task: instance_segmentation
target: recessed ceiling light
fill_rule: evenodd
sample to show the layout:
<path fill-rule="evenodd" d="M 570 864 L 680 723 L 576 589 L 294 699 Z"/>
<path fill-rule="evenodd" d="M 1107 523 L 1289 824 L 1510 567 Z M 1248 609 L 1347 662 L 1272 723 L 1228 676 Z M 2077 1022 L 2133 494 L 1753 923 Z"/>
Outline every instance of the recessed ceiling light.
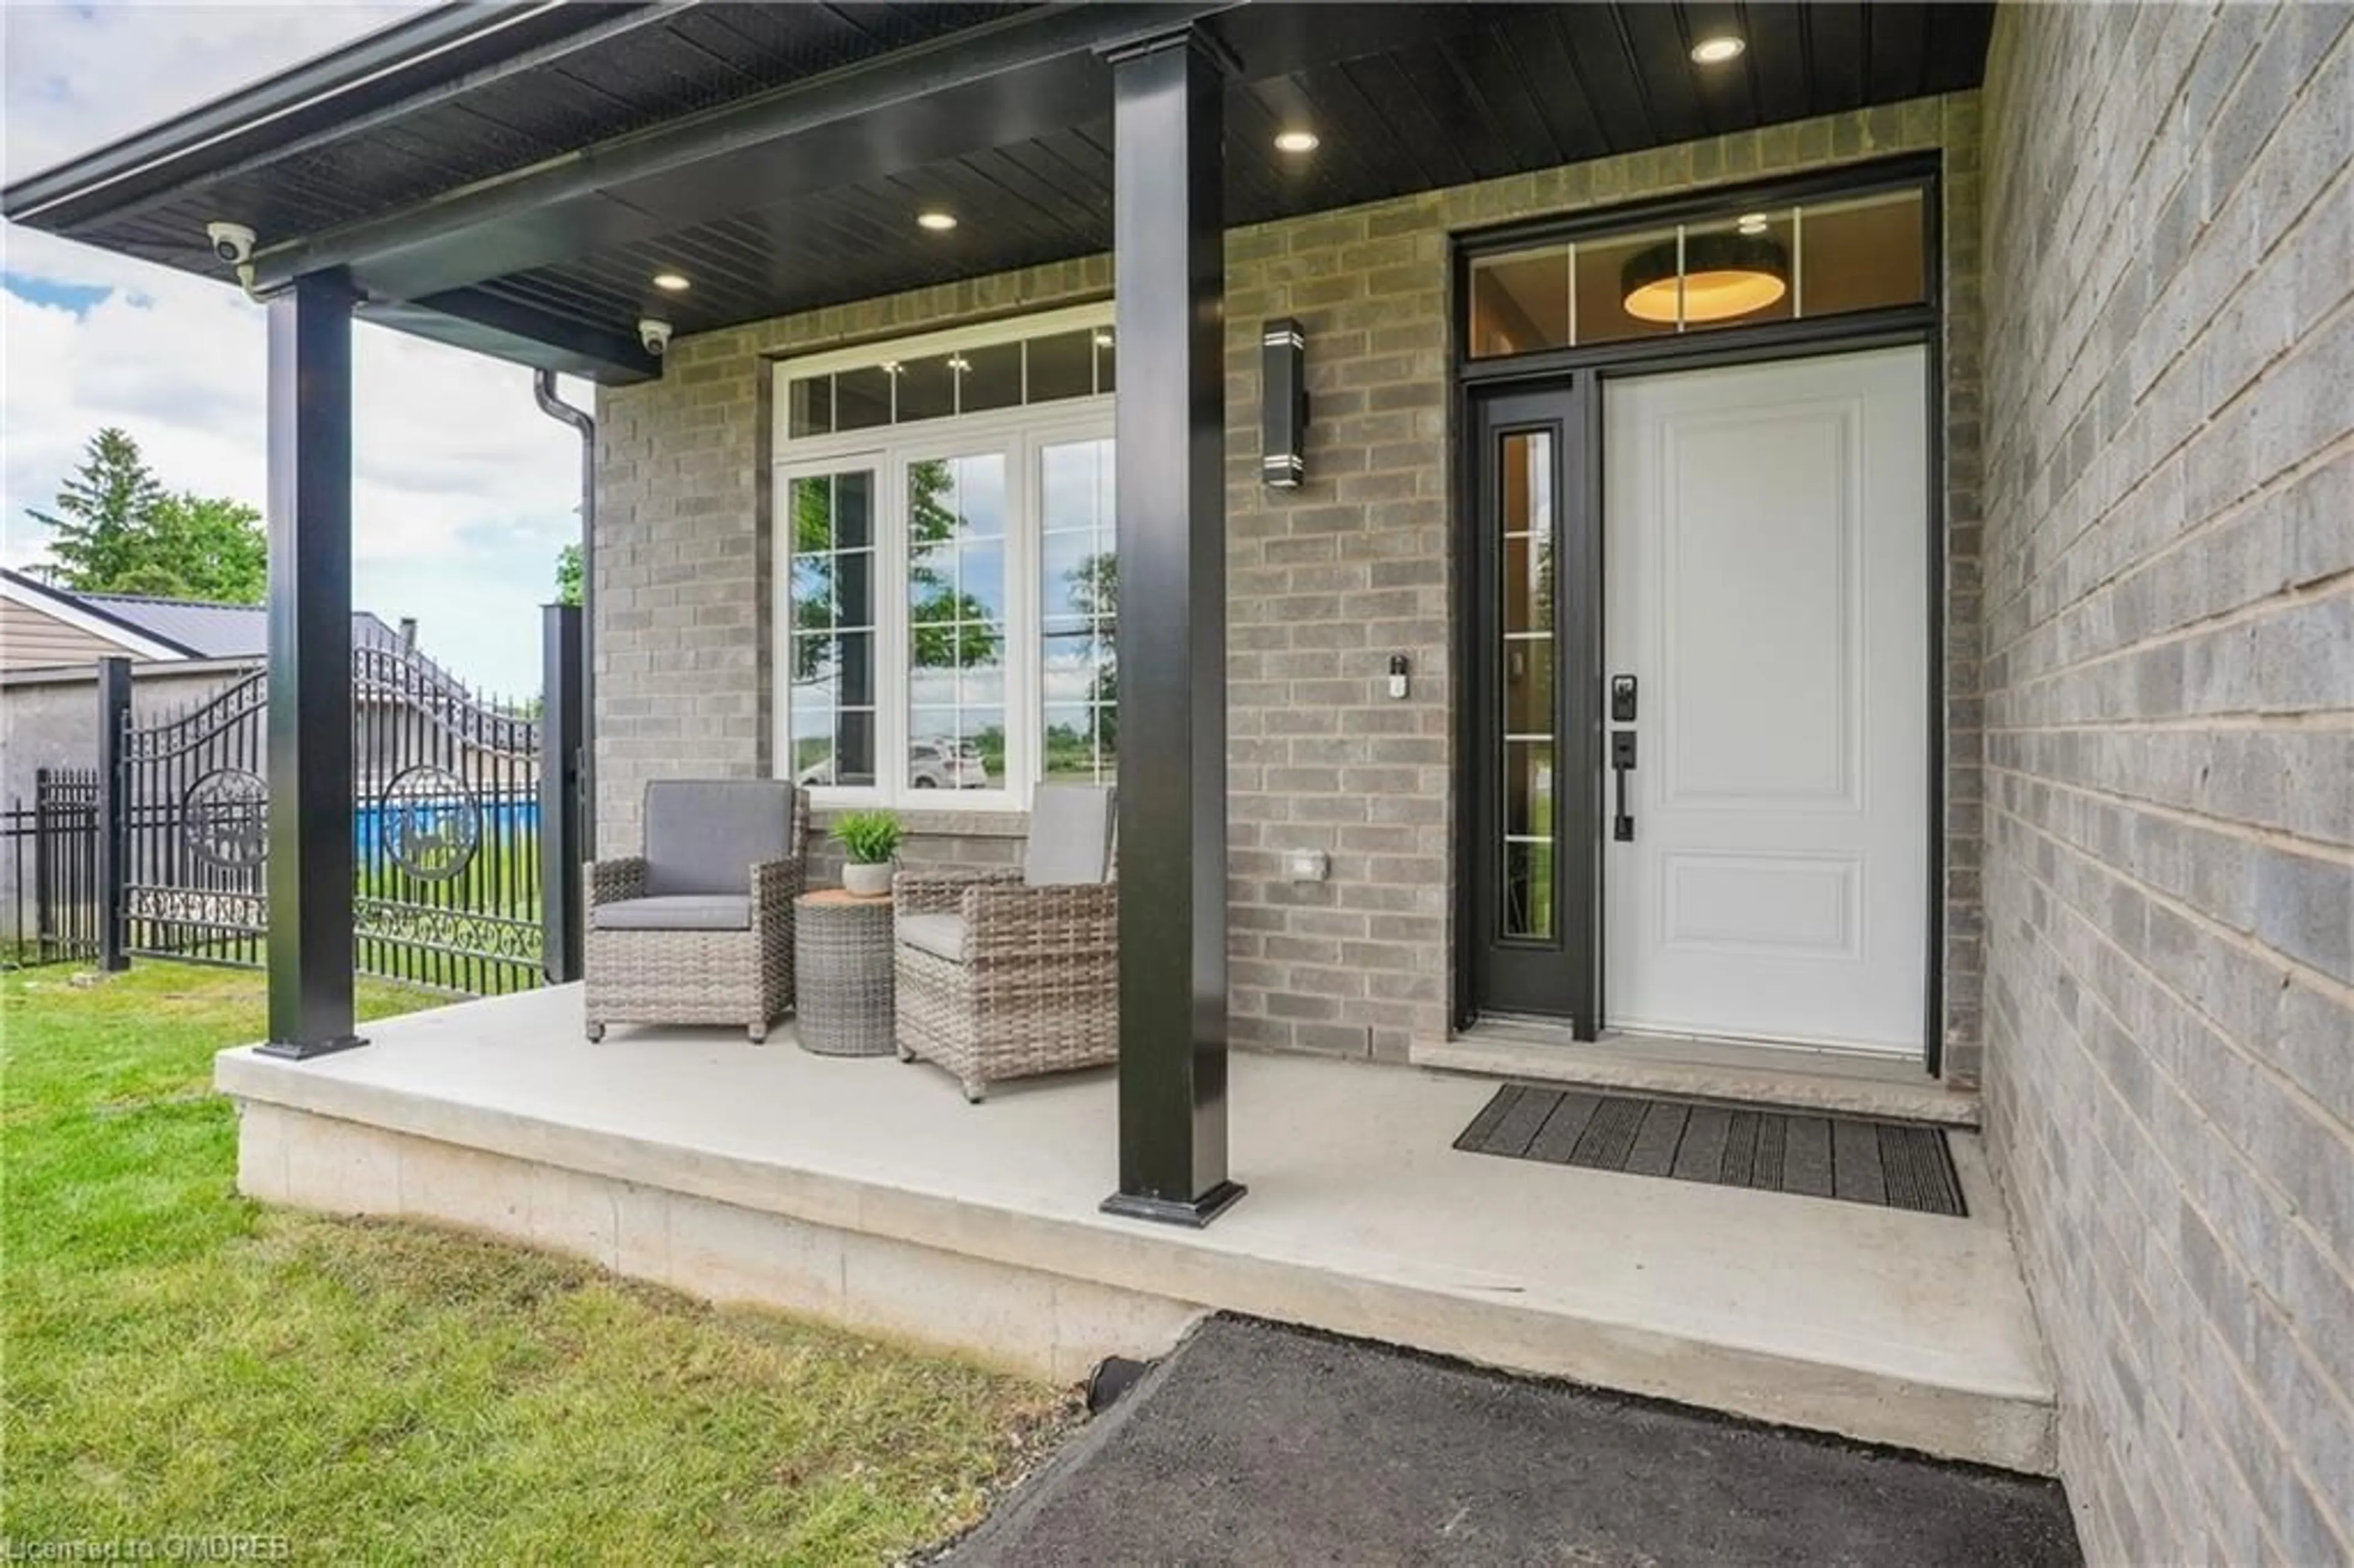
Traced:
<path fill-rule="evenodd" d="M 1745 48 L 1744 39 L 1734 35 L 1719 35 L 1702 39 L 1691 48 L 1691 58 L 1694 62 L 1705 65 L 1724 63 L 1740 56 Z"/>
<path fill-rule="evenodd" d="M 1288 154 L 1299 154 L 1314 151 L 1320 144 L 1320 138 L 1312 132 L 1302 128 L 1279 132 L 1274 139 L 1274 144 L 1278 151 Z"/>
<path fill-rule="evenodd" d="M 691 286 L 690 281 L 682 274 L 671 271 L 664 271 L 654 274 L 651 281 L 655 287 L 672 292 L 687 291 Z"/>
<path fill-rule="evenodd" d="M 917 221 L 921 228 L 937 232 L 943 232 L 956 228 L 959 220 L 954 215 L 945 210 L 926 210 L 918 215 Z"/>
<path fill-rule="evenodd" d="M 1737 228 L 1742 235 L 1754 236 L 1765 233 L 1770 224 L 1767 216 L 1762 213 L 1751 213 L 1739 217 Z"/>

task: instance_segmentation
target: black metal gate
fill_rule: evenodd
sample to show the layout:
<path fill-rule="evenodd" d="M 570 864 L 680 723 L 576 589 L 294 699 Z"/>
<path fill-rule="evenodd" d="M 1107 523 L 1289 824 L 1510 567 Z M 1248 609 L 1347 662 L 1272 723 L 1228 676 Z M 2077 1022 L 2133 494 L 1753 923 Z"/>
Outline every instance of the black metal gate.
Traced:
<path fill-rule="evenodd" d="M 362 646 L 354 652 L 354 715 L 356 966 L 360 972 L 461 992 L 492 995 L 541 983 L 539 726 L 535 712 L 486 699 L 408 647 Z M 122 941 L 128 952 L 257 967 L 264 961 L 267 918 L 266 672 L 257 671 L 198 705 L 137 723 L 122 713 L 118 766 L 123 810 Z"/>
<path fill-rule="evenodd" d="M 258 670 L 209 698 L 139 725 L 126 707 L 118 717 L 122 735 L 113 766 L 121 783 L 121 941 L 125 950 L 192 960 L 256 966 L 263 963 L 267 916 L 264 877 L 268 789 L 263 775 L 267 676 Z"/>
<path fill-rule="evenodd" d="M 355 655 L 355 766 L 361 797 L 355 803 L 357 881 L 355 908 L 359 970 L 479 995 L 525 989 L 541 983 L 544 938 L 540 921 L 540 726 L 537 715 L 472 693 L 430 662 L 406 652 L 364 647 Z"/>

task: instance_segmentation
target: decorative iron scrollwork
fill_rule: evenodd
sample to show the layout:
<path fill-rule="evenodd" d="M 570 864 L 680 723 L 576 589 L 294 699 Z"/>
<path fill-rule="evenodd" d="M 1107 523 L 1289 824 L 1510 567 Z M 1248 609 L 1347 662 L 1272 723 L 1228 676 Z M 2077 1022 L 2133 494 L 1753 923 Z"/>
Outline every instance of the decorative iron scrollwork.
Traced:
<path fill-rule="evenodd" d="M 243 768 L 221 768 L 200 777 L 183 798 L 182 820 L 189 852 L 198 860 L 218 868 L 243 872 L 260 865 L 267 856 L 268 784 L 260 776 Z"/>
<path fill-rule="evenodd" d="M 500 961 L 536 961 L 541 956 L 543 933 L 536 921 L 374 898 L 362 898 L 355 903 L 355 927 L 359 936 L 410 945 L 418 948 Z"/>
<path fill-rule="evenodd" d="M 481 810 L 477 798 L 463 779 L 445 769 L 420 764 L 398 774 L 386 789 L 381 804 L 387 849 L 395 863 L 413 877 L 429 882 L 447 881 L 461 875 L 474 856 L 481 836 Z"/>
<path fill-rule="evenodd" d="M 173 887 L 132 887 L 125 890 L 124 913 L 126 920 L 166 925 L 200 927 L 217 931 L 261 935 L 267 927 L 267 901 L 263 894 Z"/>
<path fill-rule="evenodd" d="M 384 846 L 397 866 L 423 883 L 446 883 L 465 871 L 482 838 L 482 805 L 461 778 L 445 768 L 421 762 L 384 786 Z"/>

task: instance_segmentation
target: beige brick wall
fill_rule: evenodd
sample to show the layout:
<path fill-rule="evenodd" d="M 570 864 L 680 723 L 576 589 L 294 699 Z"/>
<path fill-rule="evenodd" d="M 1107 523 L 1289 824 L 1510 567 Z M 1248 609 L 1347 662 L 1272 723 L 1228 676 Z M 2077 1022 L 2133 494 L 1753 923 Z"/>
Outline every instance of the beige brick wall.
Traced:
<path fill-rule="evenodd" d="M 2003 8 L 1986 86 L 1987 424 L 1988 1094 L 1990 1125 L 2062 1393 L 2062 1464 L 2090 1559 L 2115 1563 L 2354 1562 L 2354 9 L 2290 6 Z"/>
<path fill-rule="evenodd" d="M 1978 104 L 1972 93 L 1769 128 L 1235 231 L 1228 237 L 1231 902 L 1234 1036 L 1243 1044 L 1399 1060 L 1413 1041 L 1445 1037 L 1452 952 L 1450 592 L 1449 235 L 1464 230 L 1906 152 L 1946 150 L 1948 686 L 1947 1063 L 1956 1079 L 1976 1075 L 1979 1002 L 1978 652 Z M 1108 295 L 1109 260 L 1095 258 L 681 340 L 659 384 L 601 394 L 598 564 L 601 814 L 616 851 L 634 842 L 642 782 L 659 772 L 761 773 L 770 766 L 769 579 L 763 548 L 770 360 L 783 355 Z M 1258 482 L 1257 328 L 1271 315 L 1297 315 L 1306 327 L 1312 407 L 1306 485 L 1288 494 Z M 1011 842 L 931 830 L 910 851 L 916 857 L 1002 860 Z M 1332 877 L 1314 885 L 1284 881 L 1278 856 L 1291 847 L 1328 851 Z M 1391 654 L 1412 661 L 1413 695 L 1400 703 L 1384 694 Z"/>

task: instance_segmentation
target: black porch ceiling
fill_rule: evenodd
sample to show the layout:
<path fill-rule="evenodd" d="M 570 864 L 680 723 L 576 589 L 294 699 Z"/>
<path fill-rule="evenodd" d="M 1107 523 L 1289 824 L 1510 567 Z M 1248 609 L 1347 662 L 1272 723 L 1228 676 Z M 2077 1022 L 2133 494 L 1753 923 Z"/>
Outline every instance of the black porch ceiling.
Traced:
<path fill-rule="evenodd" d="M 637 316 L 659 313 L 686 333 L 1096 251 L 1108 246 L 1111 201 L 1108 74 L 1084 48 L 1003 79 L 944 127 L 909 84 L 952 79 L 961 59 L 1055 28 L 1145 23 L 1169 8 L 1094 7 L 1086 18 L 1015 5 L 704 5 L 667 7 L 568 5 L 515 16 L 498 42 L 477 38 L 343 93 L 334 105 L 281 115 L 281 128 L 171 157 L 123 145 L 8 191 L 10 216 L 114 250 L 219 276 L 203 233 L 210 219 L 247 222 L 294 268 L 308 256 L 345 262 L 378 299 L 425 304 L 380 315 L 400 326 L 535 362 L 629 376 Z M 1243 66 L 1229 97 L 1227 205 L 1232 223 L 1255 222 L 1977 85 L 1992 12 L 1990 5 L 1637 4 L 1198 6 Z M 817 87 L 860 86 L 863 73 L 889 88 L 859 120 L 727 151 L 729 161 L 631 183 L 626 162 L 659 136 Z M 1748 46 L 1731 64 L 1695 65 L 1692 43 L 1728 32 Z M 1304 124 L 1321 139 L 1305 157 L 1275 151 L 1276 130 Z M 916 213 L 945 207 L 961 219 L 947 235 L 917 229 Z M 649 280 L 664 270 L 693 280 L 685 294 L 661 294 Z M 403 228 L 411 214 L 448 231 L 412 245 Z M 566 203 L 526 199 L 566 180 Z"/>

